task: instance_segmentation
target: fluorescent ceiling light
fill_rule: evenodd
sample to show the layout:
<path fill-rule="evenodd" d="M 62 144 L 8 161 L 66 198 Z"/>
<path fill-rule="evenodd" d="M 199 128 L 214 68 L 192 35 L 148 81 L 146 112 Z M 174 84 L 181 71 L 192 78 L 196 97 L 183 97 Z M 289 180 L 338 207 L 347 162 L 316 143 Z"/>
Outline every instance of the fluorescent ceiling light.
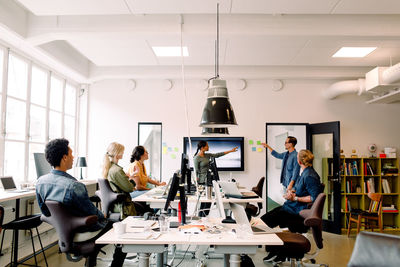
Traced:
<path fill-rule="evenodd" d="M 359 58 L 367 56 L 369 54 L 377 48 L 378 47 L 343 47 L 337 51 L 332 57 L 350 57 Z"/>
<path fill-rule="evenodd" d="M 162 46 L 158 47 L 152 47 L 153 50 L 157 57 L 177 57 L 181 56 L 181 47 L 179 46 Z M 187 47 L 183 47 L 183 56 L 187 57 L 188 55 L 189 57 L 188 49 Z"/>

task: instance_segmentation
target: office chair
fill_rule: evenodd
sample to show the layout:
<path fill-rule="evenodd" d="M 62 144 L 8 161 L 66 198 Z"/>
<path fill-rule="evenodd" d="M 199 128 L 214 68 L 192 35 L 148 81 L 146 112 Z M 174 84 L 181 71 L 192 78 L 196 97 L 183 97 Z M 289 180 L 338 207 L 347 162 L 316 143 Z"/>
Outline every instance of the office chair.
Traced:
<path fill-rule="evenodd" d="M 251 216 L 254 217 L 258 216 L 263 207 L 262 202 L 258 202 L 260 203 L 257 203 L 258 207 L 252 204 L 248 203 L 245 208 L 246 214 Z M 261 177 L 258 183 L 255 187 L 252 188 L 252 191 L 256 193 L 261 199 L 262 197 L 262 191 L 265 180 L 265 177 Z"/>
<path fill-rule="evenodd" d="M 360 228 L 362 224 L 367 228 L 369 226 L 373 232 L 373 225 L 369 221 L 376 221 L 381 233 L 383 231 L 382 220 L 382 195 L 378 193 L 368 193 L 368 197 L 370 198 L 370 202 L 369 211 L 365 211 L 358 209 L 350 209 L 348 224 L 348 230 L 347 235 L 350 236 L 351 227 L 351 223 L 353 222 L 357 223 L 357 235 L 360 231 Z M 362 221 L 364 218 L 364 222 Z"/>
<path fill-rule="evenodd" d="M 121 216 L 119 212 L 117 213 L 111 212 L 112 208 L 113 208 L 114 204 L 124 202 L 127 196 L 125 193 L 116 193 L 112 190 L 108 180 L 103 178 L 99 178 L 98 181 L 100 190 L 96 192 L 96 196 L 100 197 L 102 210 L 106 217 L 113 221 L 117 222 L 121 219 L 120 216 Z"/>
<path fill-rule="evenodd" d="M 322 214 L 326 196 L 326 193 L 320 193 L 314 202 L 311 208 L 300 211 L 300 216 L 304 217 L 304 226 L 311 227 L 314 241 L 317 247 L 317 251 L 313 254 L 309 254 L 311 247 L 311 243 L 306 237 L 301 234 L 297 233 L 285 232 L 277 233 L 278 237 L 284 242 L 284 246 L 266 246 L 266 250 L 277 255 L 278 258 L 290 259 L 291 266 L 295 266 L 295 262 L 300 261 L 298 265 L 303 265 L 303 260 L 306 261 L 310 260 L 311 262 L 315 263 L 315 258 L 323 247 L 322 230 Z M 276 265 L 278 263 L 272 263 Z"/>
<path fill-rule="evenodd" d="M 59 249 L 62 253 L 66 253 L 67 260 L 75 262 L 80 261 L 83 257 L 87 258 L 89 256 L 95 251 L 96 247 L 94 238 L 101 230 L 93 232 L 86 232 L 80 233 L 78 231 L 85 227 L 89 227 L 95 224 L 98 219 L 96 215 L 92 215 L 84 217 L 79 217 L 71 213 L 61 202 L 46 200 L 45 203 L 51 215 L 49 216 L 42 215 L 41 220 L 52 225 L 55 228 L 59 238 L 58 245 L 59 243 Z"/>
<path fill-rule="evenodd" d="M 36 253 L 34 244 L 33 235 L 32 229 L 35 228 L 39 242 L 41 247 L 41 251 L 43 255 L 45 262 L 46 266 L 48 266 L 47 260 L 41 240 L 40 235 L 38 229 L 42 222 L 39 214 L 24 216 L 14 220 L 8 223 L 3 225 L 4 213 L 4 208 L 0 205 L 0 232 L 3 231 L 3 233 L 0 248 L 0 254 L 2 257 L 2 251 L 4 238 L 5 230 L 11 230 L 15 231 L 24 230 L 29 230 L 31 238 L 33 253 L 34 258 L 35 262 L 35 266 L 38 266 L 37 263 Z M 14 234 L 11 246 L 12 250 L 11 249 L 11 254 L 10 266 L 16 266 L 23 263 L 13 262 L 15 250 L 14 252 Z"/>
<path fill-rule="evenodd" d="M 356 267 L 360 266 L 367 267 L 383 266 L 388 267 L 395 267 L 399 266 L 400 260 L 400 236 L 379 233 L 367 232 L 362 232 L 358 234 L 354 248 L 349 262 L 347 266 L 350 267 Z"/>

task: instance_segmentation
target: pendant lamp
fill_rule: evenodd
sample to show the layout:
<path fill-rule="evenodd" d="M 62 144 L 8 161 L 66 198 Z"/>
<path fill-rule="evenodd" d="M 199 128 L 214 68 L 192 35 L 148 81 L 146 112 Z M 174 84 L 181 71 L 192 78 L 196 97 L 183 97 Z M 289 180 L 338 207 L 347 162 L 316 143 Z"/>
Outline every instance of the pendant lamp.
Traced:
<path fill-rule="evenodd" d="M 204 135 L 212 135 L 216 134 L 214 135 L 225 134 L 229 134 L 229 132 L 228 128 L 210 128 L 204 127 L 201 134 Z"/>
<path fill-rule="evenodd" d="M 217 4 L 217 38 L 215 47 L 215 76 L 209 80 L 208 85 L 208 92 L 207 101 L 204 107 L 200 124 L 200 127 L 203 127 L 203 134 L 209 132 L 225 134 L 229 134 L 227 127 L 237 125 L 236 119 L 231 105 L 229 100 L 228 91 L 226 85 L 226 81 L 219 78 L 219 9 L 219 4 Z M 219 130 L 209 130 L 217 128 Z"/>

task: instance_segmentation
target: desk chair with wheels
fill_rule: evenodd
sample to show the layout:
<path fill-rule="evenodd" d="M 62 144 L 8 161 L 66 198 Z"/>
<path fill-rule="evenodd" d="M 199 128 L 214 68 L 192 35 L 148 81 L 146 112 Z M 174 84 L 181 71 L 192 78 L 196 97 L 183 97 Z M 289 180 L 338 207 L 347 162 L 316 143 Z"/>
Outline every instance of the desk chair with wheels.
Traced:
<path fill-rule="evenodd" d="M 249 203 L 247 204 L 245 209 L 246 213 L 247 214 L 253 217 L 255 217 L 259 215 L 263 207 L 262 202 L 260 202 L 256 204 L 258 204 L 258 207 L 254 205 Z M 265 180 L 265 177 L 261 177 L 258 183 L 255 187 L 252 188 L 252 191 L 256 193 L 261 199 L 262 197 L 262 191 Z"/>
<path fill-rule="evenodd" d="M 366 228 L 370 226 L 373 232 L 373 225 L 369 222 L 374 221 L 377 223 L 380 232 L 383 232 L 382 219 L 382 195 L 378 193 L 368 193 L 368 197 L 370 198 L 370 202 L 369 211 L 365 211 L 358 209 L 351 209 L 349 215 L 348 226 L 348 230 L 347 235 L 350 236 L 351 227 L 351 223 L 353 222 L 357 223 L 357 235 L 360 231 L 361 224 L 362 226 L 363 224 Z"/>
<path fill-rule="evenodd" d="M 299 260 L 301 265 L 303 257 L 305 261 L 310 260 L 315 263 L 315 258 L 319 252 L 319 250 L 323 248 L 322 229 L 322 216 L 323 208 L 326 196 L 326 193 L 320 193 L 314 202 L 310 209 L 305 209 L 300 212 L 300 214 L 304 219 L 304 226 L 311 227 L 314 241 L 317 247 L 317 251 L 312 254 L 308 254 L 311 249 L 311 243 L 306 237 L 301 234 L 288 232 L 277 233 L 280 239 L 284 242 L 284 246 L 266 246 L 266 249 L 272 253 L 278 255 L 277 259 L 278 258 L 290 259 L 291 262 L 291 266 L 294 266 L 295 262 Z"/>
<path fill-rule="evenodd" d="M 41 251 L 45 260 L 46 266 L 48 266 L 47 260 L 44 251 L 40 236 L 38 229 L 42 222 L 40 219 L 41 214 L 30 215 L 21 217 L 3 225 L 4 212 L 4 208 L 0 206 L 0 233 L 2 229 L 3 232 L 0 249 L 0 255 L 2 255 L 1 250 L 2 252 L 4 237 L 5 230 L 11 230 L 15 231 L 24 230 L 29 230 L 31 238 L 32 245 L 35 262 L 34 266 L 38 266 L 37 263 L 36 253 L 34 244 L 33 235 L 32 229 L 36 229 L 37 236 L 41 247 Z M 15 250 L 14 251 L 14 246 L 18 246 L 18 244 L 14 244 L 15 240 L 14 239 L 14 234 L 11 246 L 12 248 L 11 253 L 11 257 L 10 266 L 16 266 L 20 264 L 27 265 L 27 264 L 17 262 L 13 262 Z"/>
<path fill-rule="evenodd" d="M 79 261 L 84 257 L 86 258 L 92 254 L 96 249 L 94 237 L 101 231 L 78 233 L 79 230 L 85 227 L 89 227 L 95 224 L 98 219 L 96 215 L 93 215 L 85 217 L 79 217 L 72 214 L 61 202 L 46 200 L 45 203 L 51 215 L 49 216 L 42 215 L 41 220 L 50 224 L 55 228 L 59 238 L 58 242 L 60 251 L 66 254 L 67 260 L 75 262 Z"/>
<path fill-rule="evenodd" d="M 96 195 L 100 197 L 101 201 L 101 206 L 102 210 L 106 217 L 113 221 L 117 222 L 121 219 L 120 217 L 120 213 L 115 213 L 111 212 L 111 210 L 114 204 L 123 202 L 126 198 L 126 194 L 122 193 L 115 193 L 111 188 L 108 180 L 103 178 L 99 178 L 98 181 L 100 190 L 96 191 Z"/>

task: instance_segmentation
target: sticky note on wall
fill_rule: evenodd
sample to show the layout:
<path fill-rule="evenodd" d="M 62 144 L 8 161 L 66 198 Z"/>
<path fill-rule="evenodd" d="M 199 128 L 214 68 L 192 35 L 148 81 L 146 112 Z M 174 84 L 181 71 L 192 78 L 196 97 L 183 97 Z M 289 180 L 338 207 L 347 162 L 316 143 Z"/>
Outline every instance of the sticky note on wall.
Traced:
<path fill-rule="evenodd" d="M 257 145 L 261 145 L 261 141 L 257 141 Z"/>
<path fill-rule="evenodd" d="M 256 151 L 256 147 L 252 147 L 252 151 L 256 152 L 254 151 Z"/>
<path fill-rule="evenodd" d="M 253 140 L 249 140 L 249 145 L 253 145 L 254 143 L 254 141 Z"/>
<path fill-rule="evenodd" d="M 262 152 L 262 148 L 258 147 L 260 148 L 257 148 L 258 153 L 259 152 Z"/>

